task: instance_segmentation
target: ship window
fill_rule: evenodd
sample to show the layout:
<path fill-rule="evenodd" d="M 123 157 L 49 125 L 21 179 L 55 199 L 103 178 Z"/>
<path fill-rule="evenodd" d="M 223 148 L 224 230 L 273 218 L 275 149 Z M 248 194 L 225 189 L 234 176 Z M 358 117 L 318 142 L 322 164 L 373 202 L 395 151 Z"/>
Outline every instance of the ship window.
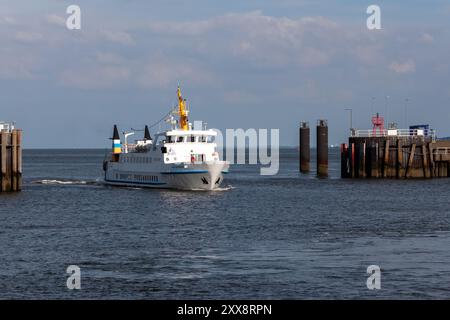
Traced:
<path fill-rule="evenodd" d="M 190 139 L 191 142 L 195 142 L 195 136 L 191 136 Z"/>
<path fill-rule="evenodd" d="M 177 138 L 177 142 L 183 142 L 183 136 L 181 136 Z"/>

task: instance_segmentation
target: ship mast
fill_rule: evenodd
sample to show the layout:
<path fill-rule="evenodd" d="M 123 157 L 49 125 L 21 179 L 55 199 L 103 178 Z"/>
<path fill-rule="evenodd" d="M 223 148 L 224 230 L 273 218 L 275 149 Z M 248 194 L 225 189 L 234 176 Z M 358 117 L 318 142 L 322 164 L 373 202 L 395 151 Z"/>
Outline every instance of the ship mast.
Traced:
<path fill-rule="evenodd" d="M 179 123 L 180 129 L 184 130 L 188 130 L 188 111 L 186 107 L 186 102 L 183 98 L 182 96 L 180 87 L 178 85 L 177 96 L 178 94 L 179 106 Z"/>

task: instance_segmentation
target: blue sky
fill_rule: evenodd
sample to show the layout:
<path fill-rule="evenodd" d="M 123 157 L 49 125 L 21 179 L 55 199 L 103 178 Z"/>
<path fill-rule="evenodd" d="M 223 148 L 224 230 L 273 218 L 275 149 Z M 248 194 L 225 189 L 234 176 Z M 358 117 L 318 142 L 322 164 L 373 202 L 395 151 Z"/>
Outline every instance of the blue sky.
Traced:
<path fill-rule="evenodd" d="M 191 106 L 191 120 L 205 120 L 213 128 L 280 128 L 281 145 L 296 145 L 298 122 L 306 120 L 314 124 L 319 117 L 329 119 L 330 143 L 336 144 L 345 141 L 349 122 L 345 108 L 353 108 L 355 128 L 369 128 L 371 112 L 384 112 L 388 106 L 388 119 L 404 127 L 406 118 L 408 124 L 429 123 L 443 136 L 450 135 L 450 3 L 446 1 L 338 1 L 282 0 L 274 1 L 248 0 L 146 1 L 140 0 L 0 1 L 0 119 L 16 121 L 25 131 L 25 147 L 36 148 L 79 147 L 108 147 L 111 128 L 115 122 L 122 128 L 138 127 L 155 122 L 176 103 L 176 86 L 179 81 Z M 82 30 L 65 29 L 66 9 L 69 4 L 78 4 L 82 11 Z M 366 27 L 366 7 L 377 3 L 381 8 L 382 30 L 369 31 Z"/>

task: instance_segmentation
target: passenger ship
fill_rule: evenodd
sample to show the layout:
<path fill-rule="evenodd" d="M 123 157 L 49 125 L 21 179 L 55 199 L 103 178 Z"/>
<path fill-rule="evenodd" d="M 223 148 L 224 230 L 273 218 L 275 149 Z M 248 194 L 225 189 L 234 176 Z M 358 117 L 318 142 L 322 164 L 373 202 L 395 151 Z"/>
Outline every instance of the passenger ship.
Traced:
<path fill-rule="evenodd" d="M 117 126 L 115 124 L 112 140 L 113 144 L 111 153 L 108 160 L 105 160 L 103 166 L 105 183 L 109 185 L 122 186 L 158 188 L 168 188 L 188 190 L 213 190 L 219 188 L 223 181 L 223 175 L 229 171 L 229 162 L 220 160 L 217 148 L 217 144 L 213 141 L 217 134 L 214 130 L 203 128 L 196 130 L 192 128 L 192 124 L 188 120 L 188 110 L 186 106 L 186 100 L 183 99 L 179 86 L 177 91 L 178 99 L 178 110 L 174 110 L 166 120 L 171 123 L 172 129 L 156 134 L 152 139 L 148 126 L 145 127 L 143 140 L 138 140 L 133 144 L 127 144 L 127 138 L 136 132 L 124 132 L 124 145 L 122 143 Z M 173 117 L 178 114 L 178 121 Z"/>

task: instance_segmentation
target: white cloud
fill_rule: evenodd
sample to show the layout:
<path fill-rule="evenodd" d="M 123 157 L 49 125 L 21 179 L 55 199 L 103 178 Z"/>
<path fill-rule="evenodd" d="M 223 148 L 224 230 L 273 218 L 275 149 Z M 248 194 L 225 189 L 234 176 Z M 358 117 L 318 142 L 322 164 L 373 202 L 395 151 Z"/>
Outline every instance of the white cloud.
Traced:
<path fill-rule="evenodd" d="M 24 79 L 28 80 L 31 79 L 36 78 L 35 71 L 38 66 L 36 59 L 31 54 L 27 53 L 19 53 L 15 51 L 8 49 L 0 49 L 0 79 Z"/>
<path fill-rule="evenodd" d="M 12 25 L 16 24 L 16 22 L 15 18 L 14 18 L 10 16 L 0 16 L 0 25 Z"/>
<path fill-rule="evenodd" d="M 120 56 L 116 54 L 109 52 L 97 52 L 95 56 L 96 56 L 96 61 L 102 64 L 118 64 L 124 62 L 124 59 Z"/>
<path fill-rule="evenodd" d="M 260 103 L 262 99 L 257 95 L 246 91 L 240 90 L 230 90 L 232 91 L 228 91 L 224 92 L 223 96 L 224 100 L 227 104 L 234 105 L 252 105 L 258 103 Z"/>
<path fill-rule="evenodd" d="M 369 65 L 373 65 L 382 62 L 384 57 L 383 50 L 383 44 L 367 44 L 361 45 L 357 44 L 359 45 L 353 46 L 350 50 L 355 56 L 358 61 L 364 64 Z"/>
<path fill-rule="evenodd" d="M 416 69 L 416 66 L 414 60 L 410 59 L 407 60 L 402 62 L 397 62 L 395 61 L 390 64 L 389 68 L 390 70 L 396 72 L 394 73 L 405 74 L 414 73 Z"/>
<path fill-rule="evenodd" d="M 434 42 L 434 37 L 430 34 L 425 32 L 421 34 L 419 41 L 422 43 L 429 44 Z"/>
<path fill-rule="evenodd" d="M 195 65 L 186 61 L 182 62 L 178 62 L 167 58 L 152 58 L 150 62 L 144 65 L 138 72 L 138 84 L 143 87 L 156 88 L 166 88 L 176 86 L 179 81 L 187 81 L 192 85 L 199 85 L 208 86 L 215 83 L 216 80 L 211 73 L 207 71 L 199 65 Z"/>
<path fill-rule="evenodd" d="M 14 39 L 20 42 L 32 44 L 39 42 L 44 39 L 44 36 L 40 33 L 36 32 L 24 31 L 17 31 L 14 36 Z"/>
<path fill-rule="evenodd" d="M 76 68 L 64 70 L 60 76 L 61 83 L 67 86 L 83 89 L 93 89 L 113 87 L 114 86 L 129 80 L 130 76 L 130 71 L 128 68 L 119 66 L 90 66 L 92 67 Z"/>
<path fill-rule="evenodd" d="M 300 56 L 299 60 L 302 65 L 311 67 L 316 66 L 324 65 L 328 63 L 330 59 L 330 57 L 325 51 L 316 49 L 317 48 L 309 47 L 304 50 Z"/>
<path fill-rule="evenodd" d="M 263 15 L 260 10 L 246 13 L 233 13 L 204 20 L 186 22 L 166 21 L 149 23 L 149 28 L 152 33 L 169 37 L 176 37 L 173 46 L 178 41 L 180 45 L 196 48 L 201 53 L 211 56 L 221 54 L 238 59 L 244 59 L 247 63 L 262 67 L 278 67 L 290 65 L 317 66 L 328 64 L 335 50 L 331 46 L 319 50 L 315 45 L 319 43 L 332 43 L 337 36 L 345 36 L 346 32 L 334 22 L 324 17 L 307 17 L 296 19 Z"/>
<path fill-rule="evenodd" d="M 101 35 L 106 39 L 111 42 L 116 43 L 123 45 L 131 45 L 135 43 L 134 40 L 130 34 L 126 32 L 122 31 L 121 31 L 102 30 Z"/>
<path fill-rule="evenodd" d="M 52 25 L 61 26 L 65 26 L 66 24 L 66 20 L 64 17 L 53 14 L 52 14 L 45 16 L 45 20 L 48 24 Z"/>

